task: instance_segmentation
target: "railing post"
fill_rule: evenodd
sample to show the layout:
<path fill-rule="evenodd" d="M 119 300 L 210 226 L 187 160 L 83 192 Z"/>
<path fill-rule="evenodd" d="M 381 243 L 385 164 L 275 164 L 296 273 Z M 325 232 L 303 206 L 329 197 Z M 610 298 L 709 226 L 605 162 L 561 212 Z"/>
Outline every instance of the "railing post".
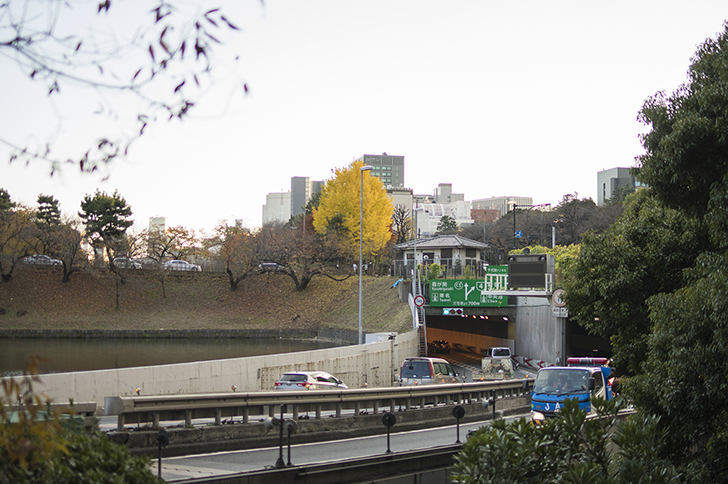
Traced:
<path fill-rule="evenodd" d="M 216 408 L 215 411 L 215 421 L 214 425 L 218 426 L 221 425 L 221 419 L 222 409 L 220 408 Z"/>
<path fill-rule="evenodd" d="M 153 412 L 152 415 L 153 420 L 152 425 L 153 428 L 158 428 L 159 426 L 160 419 L 159 418 L 159 412 Z"/>
<path fill-rule="evenodd" d="M 125 421 L 125 414 L 121 412 L 118 416 L 117 423 L 117 430 L 118 432 L 122 432 L 124 431 Z"/>
<path fill-rule="evenodd" d="M 192 410 L 185 410 L 185 427 L 191 427 L 192 425 Z"/>
<path fill-rule="evenodd" d="M 246 424 L 249 422 L 249 407 L 245 406 L 247 407 L 243 407 L 242 412 L 243 423 Z"/>

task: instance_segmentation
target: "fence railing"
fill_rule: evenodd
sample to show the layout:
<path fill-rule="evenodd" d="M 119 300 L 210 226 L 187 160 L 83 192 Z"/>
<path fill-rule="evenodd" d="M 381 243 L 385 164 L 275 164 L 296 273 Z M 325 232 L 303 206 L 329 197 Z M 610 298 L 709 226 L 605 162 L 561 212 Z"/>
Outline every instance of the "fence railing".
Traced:
<path fill-rule="evenodd" d="M 427 260 L 424 265 L 420 259 L 418 263 L 422 276 L 426 278 L 427 268 L 428 266 L 435 263 L 439 264 L 441 269 L 438 277 L 459 277 L 480 278 L 484 277 L 485 271 L 482 260 L 474 259 L 466 259 L 438 258 Z M 411 259 L 403 260 L 400 259 L 392 261 L 392 276 L 407 278 L 411 278 L 414 270 L 414 261 Z"/>
<path fill-rule="evenodd" d="M 415 407 L 422 408 L 455 403 L 478 403 L 486 400 L 519 397 L 529 393 L 530 380 L 512 379 L 513 380 L 399 387 L 354 389 L 327 391 L 277 391 L 269 392 L 179 395 L 105 397 L 105 415 L 118 415 L 117 430 L 122 432 L 127 423 L 151 425 L 156 428 L 164 421 L 184 421 L 186 426 L 192 426 L 192 420 L 214 418 L 214 425 L 221 425 L 223 418 L 242 417 L 242 423 L 248 423 L 251 416 L 273 417 L 282 404 L 286 406 L 286 413 L 292 413 L 294 421 L 302 412 L 315 412 L 315 418 L 320 419 L 323 412 L 334 411 L 334 416 L 341 417 L 344 411 L 353 410 L 352 415 L 359 415 L 363 410 L 377 415 L 386 407 L 393 413 L 398 406 L 406 411 Z"/>

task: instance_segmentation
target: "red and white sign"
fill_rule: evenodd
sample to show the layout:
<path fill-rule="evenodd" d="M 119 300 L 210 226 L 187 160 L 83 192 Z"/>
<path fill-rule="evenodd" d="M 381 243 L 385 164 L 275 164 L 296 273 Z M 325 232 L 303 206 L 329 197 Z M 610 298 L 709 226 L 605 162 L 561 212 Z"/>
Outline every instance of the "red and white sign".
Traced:
<path fill-rule="evenodd" d="M 416 295 L 414 299 L 414 303 L 417 307 L 421 307 L 424 306 L 425 302 L 425 297 L 422 295 Z"/>

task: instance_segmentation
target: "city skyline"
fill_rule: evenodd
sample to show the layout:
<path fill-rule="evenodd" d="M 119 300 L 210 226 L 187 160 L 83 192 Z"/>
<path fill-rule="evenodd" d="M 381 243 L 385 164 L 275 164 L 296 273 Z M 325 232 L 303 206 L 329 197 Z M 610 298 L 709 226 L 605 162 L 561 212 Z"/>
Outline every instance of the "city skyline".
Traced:
<path fill-rule="evenodd" d="M 450 183 L 469 200 L 501 196 L 532 196 L 534 204 L 557 203 L 568 193 L 597 201 L 597 173 L 608 168 L 633 166 L 643 151 L 639 137 L 650 130 L 636 119 L 645 100 L 661 91 L 671 93 L 686 81 L 690 60 L 701 43 L 724 29 L 724 3 L 717 0 L 697 0 L 690 4 L 675 0 L 618 1 L 608 5 L 527 0 L 521 2 L 367 1 L 302 3 L 289 0 L 201 2 L 202 6 L 221 6 L 241 31 L 222 40 L 212 88 L 186 122 L 160 120 L 148 126 L 145 136 L 130 149 L 129 156 L 91 175 L 82 175 L 71 164 L 50 178 L 50 167 L 42 161 L 8 164 L 10 149 L 0 144 L 0 184 L 15 201 L 35 206 L 39 194 L 56 196 L 65 214 L 77 214 L 84 195 L 117 190 L 131 206 L 137 227 L 145 228 L 151 216 L 165 216 L 168 225 L 210 231 L 221 221 L 259 227 L 267 194 L 289 190 L 291 176 L 326 181 L 336 167 L 344 167 L 363 154 L 387 153 L 406 156 L 407 170 L 404 185 L 416 194 L 429 193 L 441 183 Z M 93 130 L 98 119 L 74 104 L 86 94 L 70 89 L 50 103 L 43 83 L 31 83 L 10 57 L 0 57 L 3 115 L 0 130 L 4 137 L 42 142 L 48 137 L 75 147 L 82 133 Z M 128 3 L 145 9 L 142 1 L 132 0 Z M 243 82 L 249 94 L 240 95 Z"/>

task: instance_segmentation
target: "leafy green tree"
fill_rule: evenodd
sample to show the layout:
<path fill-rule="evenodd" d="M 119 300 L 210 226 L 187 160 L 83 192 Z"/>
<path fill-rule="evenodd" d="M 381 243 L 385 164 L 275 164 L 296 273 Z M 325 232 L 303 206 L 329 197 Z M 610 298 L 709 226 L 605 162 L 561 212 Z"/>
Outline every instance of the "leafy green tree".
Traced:
<path fill-rule="evenodd" d="M 608 204 L 612 204 L 618 202 L 624 202 L 627 196 L 635 192 L 635 188 L 632 184 L 624 183 L 617 186 L 613 191 L 610 197 L 605 202 Z"/>
<path fill-rule="evenodd" d="M 81 204 L 81 210 L 78 214 L 86 227 L 86 236 L 96 249 L 101 249 L 105 251 L 109 261 L 113 261 L 116 252 L 123 249 L 125 232 L 134 223 L 131 219 L 132 212 L 125 199 L 116 191 L 111 196 L 97 190 L 94 196 L 86 195 Z"/>
<path fill-rule="evenodd" d="M 699 223 L 680 212 L 663 207 L 646 191 L 640 191 L 627 206 L 621 218 L 602 234 L 584 234 L 580 253 L 573 267 L 572 277 L 564 282 L 570 315 L 593 334 L 607 339 L 611 342 L 616 365 L 637 373 L 647 354 L 647 340 L 654 324 L 649 315 L 648 298 L 658 293 L 672 291 L 684 285 L 683 269 L 692 265 L 706 238 L 706 234 Z"/>
<path fill-rule="evenodd" d="M 362 173 L 360 169 L 364 163 L 357 160 L 348 167 L 336 169 L 334 178 L 326 182 L 322 190 L 319 207 L 314 212 L 314 228 L 318 234 L 324 235 L 333 229 L 349 243 L 342 247 L 344 252 L 351 257 L 358 256 L 360 236 L 361 200 L 361 188 L 363 175 L 363 253 L 369 259 L 376 257 L 384 252 L 391 237 L 391 218 L 393 210 L 392 204 L 380 180 L 366 171 Z"/>
<path fill-rule="evenodd" d="M 111 442 L 106 435 L 97 430 L 89 434 L 75 419 L 62 418 L 59 410 L 48 412 L 49 402 L 33 391 L 34 383 L 40 381 L 37 371 L 37 359 L 33 358 L 28 365 L 28 371 L 21 378 L 9 377 L 3 381 L 4 394 L 0 398 L 0 483 L 27 484 L 39 483 L 50 484 L 63 484 L 117 482 L 129 482 L 148 484 L 161 482 L 149 471 L 149 457 L 140 456 L 132 457 L 124 446 Z M 20 402 L 23 410 L 15 413 L 15 419 L 10 419 L 10 410 Z M 72 403 L 66 411 L 73 412 Z"/>
<path fill-rule="evenodd" d="M 214 46 L 225 40 L 223 34 L 239 31 L 220 8 L 207 10 L 186 8 L 165 0 L 158 0 L 138 7 L 138 16 L 124 10 L 124 2 L 105 0 L 74 5 L 64 0 L 30 0 L 25 2 L 4 2 L 0 4 L 0 54 L 15 63 L 30 85 L 40 83 L 50 103 L 56 108 L 69 103 L 56 101 L 79 89 L 98 99 L 89 115 L 119 119 L 118 128 L 108 128 L 108 132 L 93 132 L 88 135 L 88 146 L 69 156 L 54 149 L 53 134 L 49 133 L 49 140 L 33 145 L 23 139 L 9 139 L 0 135 L 0 141 L 11 149 L 11 160 L 23 161 L 44 160 L 52 163 L 52 172 L 68 162 L 84 172 L 93 172 L 127 154 L 131 145 L 144 134 L 147 125 L 156 121 L 158 116 L 164 119 L 185 119 L 208 89 L 212 79 L 209 75 L 216 61 Z M 87 32 L 78 26 L 87 24 L 83 16 L 97 14 Z M 119 105 L 138 106 L 130 110 L 116 109 L 113 102 L 119 98 Z M 38 137 L 37 125 L 27 125 L 28 132 Z M 247 93 L 247 86 L 242 83 L 240 93 Z M 67 114 L 61 107 L 60 120 Z"/>
<path fill-rule="evenodd" d="M 448 215 L 444 215 L 446 216 L 441 217 L 436 230 L 436 235 L 455 234 L 459 233 L 459 228 L 457 223 L 455 219 Z"/>
<path fill-rule="evenodd" d="M 59 201 L 51 195 L 46 195 L 40 194 L 37 199 L 38 209 L 36 213 L 36 217 L 39 224 L 47 226 L 50 226 L 59 224 L 61 220 L 61 211 L 59 205 Z"/>
<path fill-rule="evenodd" d="M 465 484 L 487 483 L 540 484 L 558 483 L 589 484 L 678 483 L 680 478 L 674 466 L 662 456 L 662 444 L 665 434 L 659 423 L 659 419 L 635 415 L 622 422 L 617 421 L 618 406 L 612 401 L 597 400 L 592 402 L 601 418 L 589 420 L 573 398 L 566 401 L 558 419 L 550 419 L 538 426 L 523 418 L 509 424 L 497 419 L 490 427 L 482 427 L 469 438 L 456 458 L 453 482 Z"/>
<path fill-rule="evenodd" d="M 0 188 L 0 211 L 6 211 L 12 208 L 14 205 L 8 192 L 8 191 L 3 188 Z"/>
<path fill-rule="evenodd" d="M 723 376 L 728 373 L 728 326 L 725 315 L 728 304 L 728 216 L 725 209 L 728 198 L 728 167 L 725 162 L 728 149 L 724 126 L 728 125 L 728 23 L 717 39 L 708 39 L 698 49 L 688 72 L 688 81 L 670 96 L 660 93 L 646 100 L 639 117 L 652 128 L 643 138 L 645 154 L 641 156 L 637 178 L 650 187 L 629 196 L 623 217 L 604 238 L 584 239 L 581 266 L 566 298 L 571 312 L 576 309 L 578 320 L 600 334 L 612 333 L 621 357 L 636 375 L 626 381 L 625 390 L 638 408 L 659 415 L 666 432 L 665 452 L 684 474 L 686 482 L 725 482 L 728 466 L 728 417 L 721 404 L 727 388 Z"/>
<path fill-rule="evenodd" d="M 662 205 L 680 213 L 701 229 L 700 253 L 683 273 L 682 285 L 674 291 L 659 291 L 647 301 L 652 330 L 647 342 L 648 356 L 641 373 L 629 381 L 627 388 L 639 406 L 661 414 L 669 431 L 669 448 L 673 459 L 683 465 L 690 480 L 694 482 L 723 482 L 728 472 L 728 434 L 723 430 L 728 424 L 728 417 L 719 405 L 727 386 L 721 377 L 728 372 L 728 349 L 725 335 L 728 331 L 725 309 L 728 305 L 726 270 L 728 266 L 728 216 L 725 209 L 728 198 L 728 167 L 725 162 L 728 149 L 724 126 L 728 123 L 728 23 L 716 39 L 708 39 L 698 48 L 688 72 L 688 81 L 669 96 L 659 93 L 646 101 L 639 118 L 653 128 L 643 139 L 645 153 L 641 158 L 637 178 L 650 186 L 649 190 Z"/>

